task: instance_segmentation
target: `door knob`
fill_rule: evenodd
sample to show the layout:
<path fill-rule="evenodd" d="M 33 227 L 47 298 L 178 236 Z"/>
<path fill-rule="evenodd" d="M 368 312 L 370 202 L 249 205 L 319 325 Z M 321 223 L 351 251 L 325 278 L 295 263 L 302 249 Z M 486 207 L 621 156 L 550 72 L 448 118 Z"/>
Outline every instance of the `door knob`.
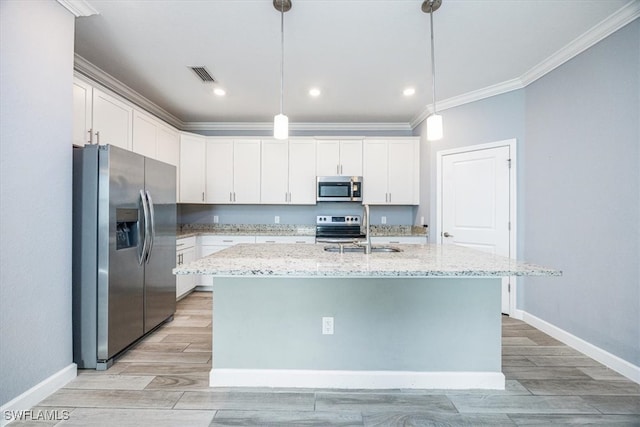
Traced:
<path fill-rule="evenodd" d="M 444 237 L 454 237 L 454 236 L 447 232 L 444 232 Z"/>

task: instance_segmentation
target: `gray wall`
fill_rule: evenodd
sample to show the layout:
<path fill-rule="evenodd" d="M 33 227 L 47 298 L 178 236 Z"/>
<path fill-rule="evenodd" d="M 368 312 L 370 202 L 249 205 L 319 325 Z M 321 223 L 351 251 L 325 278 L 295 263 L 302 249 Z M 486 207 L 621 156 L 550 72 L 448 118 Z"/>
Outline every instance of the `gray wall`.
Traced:
<path fill-rule="evenodd" d="M 565 276 L 559 280 L 530 278 L 525 281 L 524 310 L 640 367 L 640 203 L 640 20 L 636 20 L 585 52 L 529 86 L 526 93 L 526 170 L 524 176 L 526 184 L 526 258 L 562 269 Z"/>
<path fill-rule="evenodd" d="M 305 206 L 301 205 L 209 205 L 187 204 L 179 205 L 178 224 L 208 224 L 213 223 L 213 217 L 218 216 L 219 224 L 274 224 L 274 216 L 280 216 L 280 224 L 303 225 L 315 225 L 317 215 L 362 215 L 363 209 L 361 203 L 355 202 L 338 203 L 332 202 L 319 202 L 318 204 Z M 386 216 L 386 225 L 408 225 L 413 223 L 416 206 L 372 206 L 370 212 L 372 225 L 380 225 L 382 216 Z"/>
<path fill-rule="evenodd" d="M 422 135 L 421 205 L 416 216 L 424 215 L 435 222 L 435 154 L 439 150 L 512 138 L 518 140 L 518 258 L 564 270 L 563 278 L 526 278 L 519 282 L 518 307 L 635 365 L 640 366 L 640 30 L 640 21 L 636 20 L 524 89 L 443 111 L 445 138 L 438 142 L 427 143 L 424 123 L 415 129 L 415 135 Z M 439 232 L 435 224 L 429 224 L 434 237 Z"/>
<path fill-rule="evenodd" d="M 0 406 L 72 363 L 71 284 L 71 210 L 72 166 L 71 155 L 74 16 L 55 1 L 4 1 L 0 2 L 0 94 L 1 127 L 0 188 L 0 321 Z"/>

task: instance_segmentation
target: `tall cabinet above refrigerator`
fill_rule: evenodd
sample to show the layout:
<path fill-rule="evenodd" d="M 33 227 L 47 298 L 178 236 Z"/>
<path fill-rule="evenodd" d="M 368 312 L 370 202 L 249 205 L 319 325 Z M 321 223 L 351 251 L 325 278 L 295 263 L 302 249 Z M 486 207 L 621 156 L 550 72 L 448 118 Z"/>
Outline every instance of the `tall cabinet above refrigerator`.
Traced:
<path fill-rule="evenodd" d="M 88 145 L 84 147 L 74 147 L 73 244 L 73 320 L 74 360 L 80 368 L 107 369 L 117 356 L 142 337 L 166 321 L 172 320 L 175 312 L 176 279 L 172 272 L 176 257 L 176 171 L 174 166 L 113 146 Z"/>

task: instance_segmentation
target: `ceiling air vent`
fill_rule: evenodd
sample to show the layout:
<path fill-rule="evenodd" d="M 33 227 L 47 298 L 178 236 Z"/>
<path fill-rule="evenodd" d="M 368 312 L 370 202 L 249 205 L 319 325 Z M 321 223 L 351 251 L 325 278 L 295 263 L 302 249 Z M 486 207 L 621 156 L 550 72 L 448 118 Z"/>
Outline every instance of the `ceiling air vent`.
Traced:
<path fill-rule="evenodd" d="M 204 82 L 207 83 L 211 82 L 215 82 L 215 80 L 213 76 L 208 72 L 204 66 L 191 66 L 193 67 L 188 67 L 193 70 L 196 75 Z"/>

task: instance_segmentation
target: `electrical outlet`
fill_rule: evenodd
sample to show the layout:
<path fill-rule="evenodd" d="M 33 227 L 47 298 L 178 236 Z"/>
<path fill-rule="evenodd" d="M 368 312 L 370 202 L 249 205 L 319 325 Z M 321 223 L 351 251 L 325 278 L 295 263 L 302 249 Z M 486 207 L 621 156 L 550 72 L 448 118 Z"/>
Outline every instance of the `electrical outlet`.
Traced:
<path fill-rule="evenodd" d="M 387 217 L 386 216 L 382 216 L 381 219 L 381 224 L 386 224 L 387 220 Z"/>
<path fill-rule="evenodd" d="M 219 223 L 219 216 L 215 215 L 213 217 L 213 221 L 215 224 Z"/>
<path fill-rule="evenodd" d="M 423 225 L 425 224 L 424 217 L 425 216 L 421 216 L 420 224 Z"/>
<path fill-rule="evenodd" d="M 334 318 L 332 317 L 323 317 L 322 320 L 322 334 L 325 335 L 333 335 L 334 333 Z"/>
<path fill-rule="evenodd" d="M 275 216 L 274 219 L 275 224 L 279 224 L 280 222 L 280 218 L 279 216 Z"/>

